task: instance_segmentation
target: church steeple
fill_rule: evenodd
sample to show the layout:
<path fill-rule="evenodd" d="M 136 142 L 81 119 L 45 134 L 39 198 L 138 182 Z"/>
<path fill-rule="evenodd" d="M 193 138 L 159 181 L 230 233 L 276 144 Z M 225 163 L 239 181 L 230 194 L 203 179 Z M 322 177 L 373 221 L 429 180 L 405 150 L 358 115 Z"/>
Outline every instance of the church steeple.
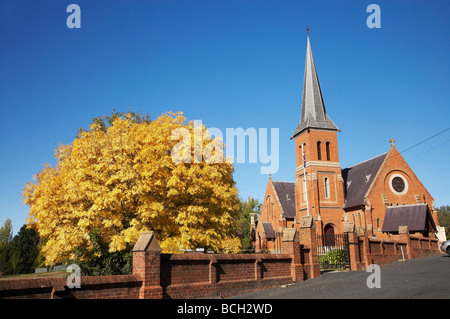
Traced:
<path fill-rule="evenodd" d="M 303 88 L 303 93 L 300 123 L 298 125 L 291 139 L 302 133 L 304 131 L 308 129 L 315 129 L 335 131 L 340 131 L 340 130 L 327 115 L 323 99 L 319 81 L 311 48 L 309 36 L 309 28 L 308 28 L 306 57 Z"/>
<path fill-rule="evenodd" d="M 331 226 L 340 224 L 342 216 L 342 208 L 345 196 L 342 175 L 342 171 L 339 160 L 337 133 L 339 129 L 327 115 L 312 53 L 310 41 L 308 33 L 303 91 L 301 119 L 292 137 L 295 141 L 296 163 L 295 175 L 296 179 L 296 208 L 297 218 L 307 215 L 313 216 L 319 234 L 324 233 L 326 229 L 336 228 L 336 232 L 341 230 L 337 227 Z M 327 225 L 322 224 L 323 220 L 328 221 Z"/>

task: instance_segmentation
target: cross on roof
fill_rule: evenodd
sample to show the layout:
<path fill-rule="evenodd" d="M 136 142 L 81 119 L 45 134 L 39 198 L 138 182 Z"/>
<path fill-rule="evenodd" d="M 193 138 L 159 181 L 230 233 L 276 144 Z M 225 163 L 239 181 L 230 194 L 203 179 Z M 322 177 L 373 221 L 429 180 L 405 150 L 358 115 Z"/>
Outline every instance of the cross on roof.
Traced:
<path fill-rule="evenodd" d="M 391 143 L 391 146 L 394 146 L 396 141 L 392 138 L 388 141 Z"/>

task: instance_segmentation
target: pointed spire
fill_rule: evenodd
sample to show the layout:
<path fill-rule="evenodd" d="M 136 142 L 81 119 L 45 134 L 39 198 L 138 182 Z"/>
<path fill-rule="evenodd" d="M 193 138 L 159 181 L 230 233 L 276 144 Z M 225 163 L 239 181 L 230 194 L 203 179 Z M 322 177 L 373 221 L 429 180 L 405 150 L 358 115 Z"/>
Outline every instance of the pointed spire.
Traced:
<path fill-rule="evenodd" d="M 312 53 L 309 36 L 309 27 L 307 27 L 307 45 L 305 67 L 302 104 L 301 113 L 301 119 L 292 137 L 293 138 L 307 129 L 322 129 L 336 131 L 340 131 L 339 129 L 327 115 L 318 78 L 314 60 Z"/>

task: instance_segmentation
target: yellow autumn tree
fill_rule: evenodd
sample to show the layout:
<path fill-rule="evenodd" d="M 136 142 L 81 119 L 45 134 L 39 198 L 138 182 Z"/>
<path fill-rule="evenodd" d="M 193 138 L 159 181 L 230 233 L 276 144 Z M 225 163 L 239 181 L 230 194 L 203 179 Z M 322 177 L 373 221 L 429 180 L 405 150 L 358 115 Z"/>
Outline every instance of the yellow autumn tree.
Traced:
<path fill-rule="evenodd" d="M 89 130 L 81 131 L 71 145 L 61 145 L 56 148 L 55 156 L 57 160 L 56 168 L 46 164 L 42 170 L 34 176 L 34 182 L 28 182 L 23 191 L 23 202 L 30 207 L 27 225 L 35 229 L 45 241 L 42 251 L 49 265 L 68 259 L 76 259 L 75 250 L 80 248 L 88 251 L 94 248 L 88 233 L 94 230 L 101 233 L 103 242 L 109 243 L 109 252 L 121 251 L 135 244 L 141 232 L 149 230 L 155 231 L 163 252 L 175 253 L 185 249 L 204 247 L 217 251 L 236 252 L 239 248 L 239 241 L 233 238 L 233 228 L 239 206 L 238 192 L 232 177 L 233 164 L 223 160 L 223 145 L 220 139 L 211 140 L 206 128 L 187 121 L 181 113 L 167 113 L 152 121 L 134 121 L 130 115 L 116 116 L 109 127 L 101 121 L 94 121 Z M 210 155 L 203 159 L 198 149 Z M 174 134 L 181 131 L 184 135 Z"/>

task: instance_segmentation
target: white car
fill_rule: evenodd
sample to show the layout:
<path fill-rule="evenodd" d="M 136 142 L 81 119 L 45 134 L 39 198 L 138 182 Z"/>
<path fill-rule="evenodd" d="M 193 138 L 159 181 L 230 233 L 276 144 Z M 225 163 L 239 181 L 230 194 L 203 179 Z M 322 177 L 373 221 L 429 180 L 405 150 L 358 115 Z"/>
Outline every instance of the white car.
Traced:
<path fill-rule="evenodd" d="M 448 241 L 443 242 L 442 246 L 439 248 L 444 252 L 445 252 L 450 255 L 450 240 L 446 240 Z"/>

